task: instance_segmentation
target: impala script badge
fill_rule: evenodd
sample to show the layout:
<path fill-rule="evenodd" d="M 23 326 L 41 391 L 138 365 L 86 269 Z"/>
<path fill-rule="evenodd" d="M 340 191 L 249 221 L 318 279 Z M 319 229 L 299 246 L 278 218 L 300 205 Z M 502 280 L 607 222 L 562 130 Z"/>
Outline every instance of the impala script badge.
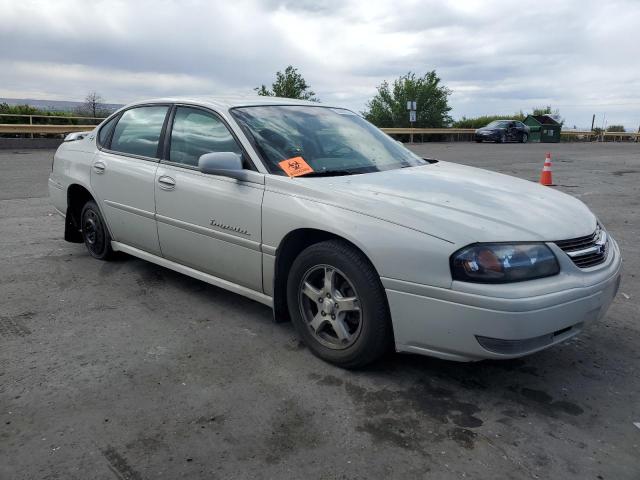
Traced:
<path fill-rule="evenodd" d="M 230 231 L 242 234 L 247 236 L 251 236 L 250 234 L 247 230 L 240 227 L 223 224 L 218 222 L 214 219 L 210 220 L 210 225 L 221 229 Z"/>

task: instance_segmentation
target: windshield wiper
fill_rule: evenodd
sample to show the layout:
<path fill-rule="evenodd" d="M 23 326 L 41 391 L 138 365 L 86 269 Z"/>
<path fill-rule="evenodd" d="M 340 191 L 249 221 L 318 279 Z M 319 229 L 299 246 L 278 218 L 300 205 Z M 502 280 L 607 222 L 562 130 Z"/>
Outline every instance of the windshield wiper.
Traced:
<path fill-rule="evenodd" d="M 322 170 L 310 172 L 306 174 L 300 176 L 300 178 L 305 177 L 317 177 L 340 176 L 344 176 L 353 174 L 355 172 L 348 170 L 339 170 Z"/>
<path fill-rule="evenodd" d="M 422 158 L 422 159 L 425 163 L 421 165 L 402 164 L 401 168 L 407 168 L 411 167 L 422 166 L 428 164 L 438 163 L 440 161 L 439 160 L 428 158 Z"/>

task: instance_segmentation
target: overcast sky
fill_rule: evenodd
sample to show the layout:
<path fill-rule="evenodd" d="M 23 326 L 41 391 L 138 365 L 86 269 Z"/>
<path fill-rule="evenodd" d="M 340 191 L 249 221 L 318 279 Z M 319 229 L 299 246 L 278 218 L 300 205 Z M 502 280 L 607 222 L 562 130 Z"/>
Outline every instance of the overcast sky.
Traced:
<path fill-rule="evenodd" d="M 496 113 L 508 114 L 547 104 L 559 109 L 568 126 L 590 127 L 592 113 L 598 114 L 596 124 L 621 124 L 636 130 L 640 124 L 640 1 L 558 1 L 550 2 L 496 1 L 356 1 L 338 0 L 128 1 L 0 0 L 0 97 L 70 100 L 81 100 L 89 90 L 97 90 L 108 102 L 121 103 L 163 95 L 196 95 L 251 94 L 253 87 L 273 81 L 274 73 L 290 64 L 297 66 L 321 100 L 361 111 L 382 80 L 391 80 L 410 70 L 421 74 L 434 68 L 453 93 L 450 98 L 453 118 Z"/>

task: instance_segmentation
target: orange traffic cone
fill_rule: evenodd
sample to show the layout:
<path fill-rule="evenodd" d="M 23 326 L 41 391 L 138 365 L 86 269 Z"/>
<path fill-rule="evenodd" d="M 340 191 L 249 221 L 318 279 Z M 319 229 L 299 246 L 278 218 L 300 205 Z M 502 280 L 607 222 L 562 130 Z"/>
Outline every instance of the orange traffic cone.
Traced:
<path fill-rule="evenodd" d="M 545 155 L 545 160 L 542 172 L 540 178 L 540 184 L 547 186 L 553 186 L 552 175 L 552 168 L 551 155 L 549 151 Z"/>

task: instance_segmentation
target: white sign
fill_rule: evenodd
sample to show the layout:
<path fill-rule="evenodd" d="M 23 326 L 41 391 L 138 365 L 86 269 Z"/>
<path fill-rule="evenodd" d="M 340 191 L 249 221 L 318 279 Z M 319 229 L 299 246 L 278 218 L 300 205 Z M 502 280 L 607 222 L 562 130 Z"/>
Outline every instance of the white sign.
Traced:
<path fill-rule="evenodd" d="M 416 112 L 415 110 L 411 110 L 410 113 L 410 122 L 412 123 L 416 122 Z"/>
<path fill-rule="evenodd" d="M 417 110 L 417 102 L 415 101 L 407 101 L 407 110 Z"/>

